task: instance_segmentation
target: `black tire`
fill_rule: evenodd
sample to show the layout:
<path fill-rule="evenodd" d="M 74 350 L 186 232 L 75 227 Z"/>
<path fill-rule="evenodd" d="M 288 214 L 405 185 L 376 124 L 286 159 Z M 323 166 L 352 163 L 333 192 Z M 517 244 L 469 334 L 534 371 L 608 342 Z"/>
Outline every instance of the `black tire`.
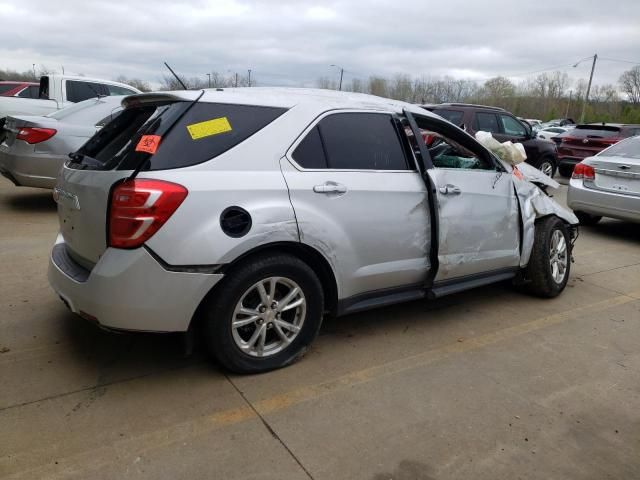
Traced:
<path fill-rule="evenodd" d="M 572 165 L 560 165 L 558 168 L 558 172 L 562 177 L 569 178 L 571 177 L 573 172 L 574 166 Z"/>
<path fill-rule="evenodd" d="M 557 217 L 553 216 L 549 216 L 538 220 L 535 225 L 535 236 L 533 248 L 529 262 L 524 272 L 524 276 L 527 282 L 524 286 L 527 291 L 538 296 L 550 298 L 555 297 L 563 291 L 567 283 L 570 274 L 571 258 L 571 245 L 569 232 L 564 222 Z M 552 236 L 555 231 L 560 231 L 563 236 L 566 243 L 566 270 L 562 281 L 558 283 L 553 277 L 550 259 L 550 247 Z"/>
<path fill-rule="evenodd" d="M 581 225 L 592 226 L 598 223 L 602 218 L 602 216 L 593 215 L 588 213 L 579 211 L 574 211 L 575 215 L 577 216 L 579 220 Z"/>
<path fill-rule="evenodd" d="M 555 160 L 550 157 L 543 157 L 538 159 L 534 162 L 532 162 L 532 166 L 538 169 L 544 173 L 543 167 L 547 164 L 551 167 L 551 173 L 550 177 L 553 178 L 557 170 L 557 166 Z"/>
<path fill-rule="evenodd" d="M 315 273 L 306 263 L 296 257 L 285 254 L 270 254 L 267 256 L 254 258 L 239 265 L 226 275 L 221 284 L 204 306 L 204 333 L 209 352 L 226 368 L 237 373 L 260 373 L 286 366 L 298 360 L 306 351 L 317 335 L 321 325 L 324 307 L 324 299 L 322 285 Z M 303 292 L 306 303 L 306 311 L 301 328 L 296 337 L 282 350 L 269 356 L 261 357 L 252 356 L 242 351 L 234 339 L 231 325 L 235 308 L 242 297 L 255 283 L 270 277 L 284 277 L 296 283 Z"/>

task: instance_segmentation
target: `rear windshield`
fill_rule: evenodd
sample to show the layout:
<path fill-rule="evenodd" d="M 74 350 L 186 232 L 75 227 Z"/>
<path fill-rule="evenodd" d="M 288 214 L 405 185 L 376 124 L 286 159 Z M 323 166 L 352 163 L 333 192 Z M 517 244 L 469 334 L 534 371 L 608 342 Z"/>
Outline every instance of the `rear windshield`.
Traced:
<path fill-rule="evenodd" d="M 142 170 L 161 170 L 179 168 L 195 165 L 214 158 L 237 145 L 270 123 L 287 110 L 282 108 L 214 103 L 175 102 L 162 105 L 145 105 L 128 108 L 90 139 L 74 156 L 74 161 L 90 168 L 131 170 L 142 164 Z M 157 135 L 161 139 L 155 154 L 136 151 L 136 147 L 143 135 Z"/>
<path fill-rule="evenodd" d="M 616 144 L 601 152 L 599 155 L 604 156 L 616 156 L 635 159 L 640 159 L 640 137 L 634 137 L 623 141 Z"/>
<path fill-rule="evenodd" d="M 449 110 L 441 109 L 432 110 L 434 113 L 449 121 L 457 126 L 461 126 L 463 122 L 463 115 L 464 115 L 462 111 Z"/>
<path fill-rule="evenodd" d="M 595 137 L 606 138 L 620 136 L 621 132 L 621 128 L 620 127 L 601 125 L 580 125 L 571 130 L 572 131 L 568 134 L 572 137 L 580 138 L 587 137 Z"/>

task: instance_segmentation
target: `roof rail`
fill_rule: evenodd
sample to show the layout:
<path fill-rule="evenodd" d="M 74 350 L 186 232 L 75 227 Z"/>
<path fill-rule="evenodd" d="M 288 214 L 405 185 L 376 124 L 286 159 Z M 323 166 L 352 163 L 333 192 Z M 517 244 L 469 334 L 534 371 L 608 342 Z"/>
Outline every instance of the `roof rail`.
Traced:
<path fill-rule="evenodd" d="M 498 111 L 506 111 L 505 109 L 498 107 L 482 105 L 465 103 L 444 103 L 437 105 L 440 106 L 445 106 L 466 107 L 471 107 L 480 108 Z"/>

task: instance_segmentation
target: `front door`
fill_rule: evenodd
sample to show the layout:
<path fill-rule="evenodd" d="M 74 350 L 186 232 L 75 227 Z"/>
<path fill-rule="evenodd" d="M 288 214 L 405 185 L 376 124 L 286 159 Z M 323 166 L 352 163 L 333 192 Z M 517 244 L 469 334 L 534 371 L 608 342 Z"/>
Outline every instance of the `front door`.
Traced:
<path fill-rule="evenodd" d="M 463 132 L 441 121 L 425 117 L 416 116 L 416 122 L 428 141 L 427 148 L 432 165 L 426 171 L 434 185 L 438 212 L 438 255 L 439 267 L 434 281 L 443 281 L 496 272 L 519 266 L 519 229 L 518 206 L 510 174 L 484 149 Z"/>

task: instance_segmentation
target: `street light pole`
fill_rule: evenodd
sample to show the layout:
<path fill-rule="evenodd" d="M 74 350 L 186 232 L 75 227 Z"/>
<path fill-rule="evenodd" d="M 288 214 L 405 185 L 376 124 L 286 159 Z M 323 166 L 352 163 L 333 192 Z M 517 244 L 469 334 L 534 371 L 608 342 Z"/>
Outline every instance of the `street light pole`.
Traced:
<path fill-rule="evenodd" d="M 580 119 L 580 123 L 584 123 L 585 112 L 589 97 L 593 77 L 597 59 L 598 55 L 594 53 L 592 67 L 589 80 L 587 89 L 583 104 L 582 111 Z"/>
<path fill-rule="evenodd" d="M 251 87 L 251 69 L 248 69 L 248 87 Z"/>
<path fill-rule="evenodd" d="M 208 76 L 208 88 L 211 88 L 211 73 L 207 73 L 206 75 Z"/>

